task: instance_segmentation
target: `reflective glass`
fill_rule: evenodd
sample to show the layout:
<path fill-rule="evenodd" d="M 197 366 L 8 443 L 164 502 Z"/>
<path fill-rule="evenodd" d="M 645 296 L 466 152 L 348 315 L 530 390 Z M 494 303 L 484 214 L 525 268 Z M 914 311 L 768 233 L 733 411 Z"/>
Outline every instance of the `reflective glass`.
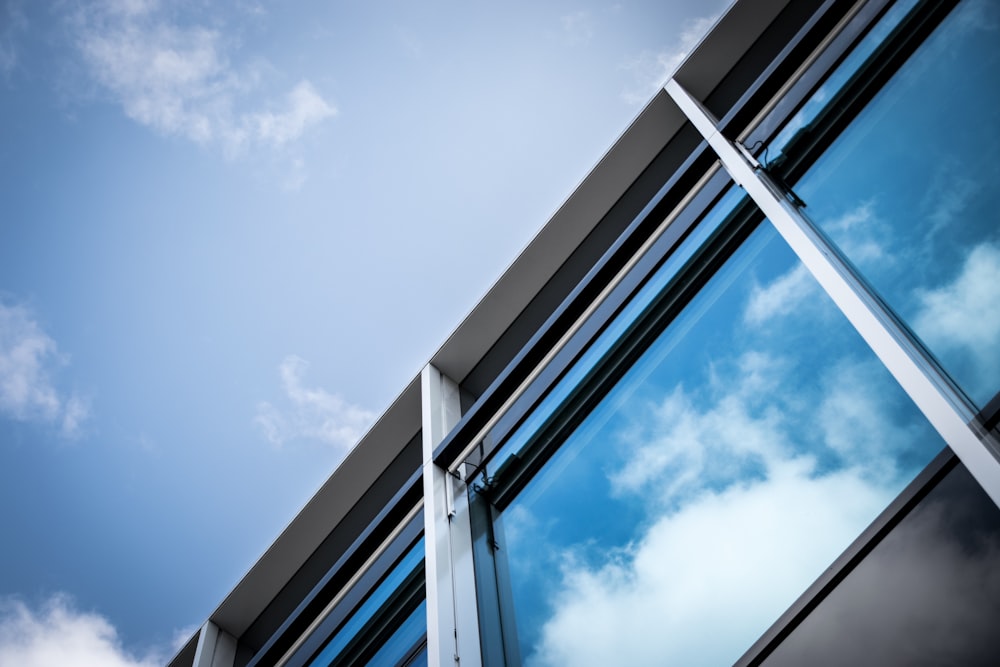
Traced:
<path fill-rule="evenodd" d="M 320 667 L 332 664 L 344 650 L 365 628 L 380 610 L 382 610 L 393 595 L 418 568 L 422 571 L 424 556 L 424 541 L 422 537 L 402 556 L 400 560 L 350 617 L 334 634 L 319 653 L 309 663 L 310 667 Z M 421 633 L 425 633 L 425 616 L 420 616 Z"/>
<path fill-rule="evenodd" d="M 734 662 L 944 446 L 942 442 L 766 221 L 737 249 L 500 515 L 498 557 L 507 559 L 515 618 L 506 620 L 505 632 L 515 625 L 523 662 L 528 665 L 720 665 Z M 710 216 L 727 216 L 730 197 Z"/>
<path fill-rule="evenodd" d="M 881 667 L 885 665 L 991 667 L 997 664 L 1000 647 L 1000 572 L 997 565 L 1000 554 L 1000 512 L 960 463 L 820 604 L 763 663 L 766 667 L 833 666 L 845 665 Z"/>
<path fill-rule="evenodd" d="M 412 666 L 421 665 L 426 665 L 426 649 L 416 652 L 416 648 L 424 643 L 424 639 L 426 635 L 426 602 L 424 601 L 414 610 L 389 638 L 367 664 L 374 667 L 400 665 Z"/>
<path fill-rule="evenodd" d="M 572 392 L 607 354 L 611 348 L 626 332 L 650 305 L 656 297 L 677 275 L 692 258 L 695 253 L 719 227 L 729 213 L 741 199 L 740 191 L 729 191 L 723 198 L 699 223 L 685 242 L 678 247 L 655 273 L 631 299 L 553 388 L 539 403 L 516 432 L 512 434 L 493 458 L 492 469 L 496 470 L 509 458 L 522 450 L 533 435 L 569 397 Z"/>
<path fill-rule="evenodd" d="M 983 0 L 967 0 L 954 9 L 797 183 L 794 190 L 807 204 L 806 212 L 834 241 L 923 342 L 978 407 L 983 407 L 1000 389 L 1000 253 L 1000 59 L 1000 4 Z M 767 159 L 779 158 L 778 150 L 793 158 L 802 145 L 809 144 L 815 126 L 829 121 L 850 98 L 845 92 L 859 71 L 864 78 L 863 62 L 904 12 L 897 9 L 819 90 L 768 150 Z"/>

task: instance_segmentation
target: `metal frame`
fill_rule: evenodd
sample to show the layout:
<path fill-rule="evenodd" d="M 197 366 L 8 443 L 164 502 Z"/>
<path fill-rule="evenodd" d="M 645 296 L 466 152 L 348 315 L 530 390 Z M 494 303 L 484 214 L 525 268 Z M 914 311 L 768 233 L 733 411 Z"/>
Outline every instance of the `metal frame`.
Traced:
<path fill-rule="evenodd" d="M 366 571 L 374 561 L 390 548 L 394 540 L 406 531 L 423 506 L 419 492 L 420 473 L 418 469 L 393 495 L 390 501 L 377 515 L 302 599 L 293 611 L 247 663 L 246 667 L 274 664 L 289 657 L 289 650 L 300 645 L 307 634 L 315 631 L 317 622 L 331 611 L 332 605 L 343 599 L 346 590 L 355 586 L 362 571 Z"/>
<path fill-rule="evenodd" d="M 767 658 L 826 598 L 881 542 L 931 492 L 944 477 L 958 465 L 958 459 L 949 448 L 945 448 L 890 504 L 798 598 L 743 655 L 733 667 L 755 667 L 764 663 Z"/>
<path fill-rule="evenodd" d="M 923 347 L 819 229 L 801 211 L 794 196 L 768 174 L 745 147 L 723 135 L 720 122 L 673 77 L 664 88 L 690 122 L 706 140 L 728 174 L 740 185 L 771 223 L 935 429 L 994 502 L 1000 506 L 1000 468 L 996 436 L 983 427 L 984 420 Z M 956 461 L 950 452 L 945 452 L 932 464 L 878 518 L 752 649 L 739 664 L 756 664 L 870 551 Z M 844 52 L 857 36 L 886 9 L 886 2 L 875 0 L 867 5 L 857 4 L 782 89 L 801 87 L 798 77 L 815 77 L 817 67 L 827 71 L 839 58 L 826 50 L 835 41 L 834 51 Z M 497 549 L 494 534 L 480 526 L 476 543 L 483 560 L 492 560 L 494 570 L 500 569 L 502 559 L 490 558 Z M 501 589 L 483 611 L 491 616 L 493 625 L 510 623 L 505 613 Z M 491 581 L 479 581 L 480 596 L 504 585 L 503 576 L 483 566 L 480 576 Z M 500 661 L 509 641 L 504 633 L 490 641 L 490 657 Z M 493 524 L 489 503 L 483 500 L 478 523 Z M 579 333 L 589 342 L 598 334 L 584 335 L 582 323 L 569 330 L 567 337 Z M 754 117 L 754 124 L 767 117 L 775 109 L 773 103 Z M 523 388 L 503 406 L 508 410 L 519 395 L 533 393 Z M 489 640 L 490 628 L 480 629 Z M 495 425 L 502 420 L 496 416 L 489 424 Z M 756 132 L 753 124 L 745 132 Z M 550 388 L 557 377 L 544 385 Z M 590 317 L 596 306 L 585 313 Z"/>
<path fill-rule="evenodd" d="M 428 658 L 429 665 L 460 665 L 464 667 L 479 667 L 482 663 L 480 648 L 474 565 L 472 561 L 472 534 L 468 500 L 462 481 L 434 462 L 434 449 L 454 427 L 460 416 L 460 399 L 458 385 L 429 363 L 421 372 L 425 540 Z"/>
<path fill-rule="evenodd" d="M 955 452 L 995 503 L 1000 504 L 1000 462 L 993 453 L 996 442 L 992 435 L 983 432 L 964 396 L 958 394 L 951 382 L 928 357 L 920 346 L 826 237 L 762 168 L 746 149 L 725 137 L 719 129 L 717 120 L 675 80 L 671 79 L 664 88 L 715 151 L 726 170 L 757 204 L 810 272 L 945 441 Z"/>
<path fill-rule="evenodd" d="M 368 557 L 310 624 L 306 629 L 274 664 L 278 667 L 288 666 L 295 667 L 306 664 L 323 645 L 327 639 L 376 585 L 419 535 L 422 524 L 420 514 L 425 504 L 421 501 L 409 511 L 404 519 Z"/>
<path fill-rule="evenodd" d="M 495 498 L 469 490 L 474 472 L 546 395 L 688 231 L 712 197 L 705 185 L 727 173 L 749 195 L 994 502 L 1000 505 L 1000 445 L 992 431 L 1000 419 L 1000 395 L 979 413 L 852 266 L 795 203 L 795 197 L 738 142 L 764 139 L 784 120 L 890 4 L 891 0 L 817 0 L 794 4 L 786 0 L 736 3 L 737 17 L 726 17 L 659 93 L 528 250 L 434 358 L 434 362 L 465 383 L 474 371 L 479 374 L 476 402 L 462 416 L 459 383 L 428 363 L 361 445 L 286 532 L 185 648 L 198 667 L 228 667 L 235 664 L 292 664 L 308 657 L 294 654 L 308 642 L 323 640 L 322 624 L 336 624 L 393 556 L 393 539 L 424 529 L 428 664 L 478 666 L 518 660 L 516 637 L 496 631 L 509 614 L 504 557 L 493 558 L 498 542 Z M 294 612 L 272 612 L 281 622 L 261 648 L 247 630 L 315 552 L 326 533 L 363 497 L 406 437 L 410 437 L 413 476 L 398 493 L 387 492 L 377 500 L 395 513 L 378 515 L 300 601 L 291 595 Z M 758 664 L 907 512 L 956 460 L 947 452 L 924 471 L 738 663 Z M 561 290 L 544 290 L 592 230 L 603 227 L 604 239 L 590 246 Z M 529 266 L 558 246 L 557 260 L 545 265 L 544 280 Z M 539 295 L 548 299 L 523 322 L 519 318 Z M 422 428 L 420 469 L 416 470 L 415 428 Z M 501 310 L 498 305 L 516 292 L 519 300 Z M 955 0 L 934 0 L 935 11 Z M 237 650 L 256 650 L 252 658 L 241 657 Z M 424 501 L 412 505 L 422 486 Z M 489 372 L 475 370 L 486 360 Z"/>
<path fill-rule="evenodd" d="M 207 621 L 201 629 L 193 662 L 193 667 L 233 667 L 237 646 L 237 639 L 210 621 Z"/>

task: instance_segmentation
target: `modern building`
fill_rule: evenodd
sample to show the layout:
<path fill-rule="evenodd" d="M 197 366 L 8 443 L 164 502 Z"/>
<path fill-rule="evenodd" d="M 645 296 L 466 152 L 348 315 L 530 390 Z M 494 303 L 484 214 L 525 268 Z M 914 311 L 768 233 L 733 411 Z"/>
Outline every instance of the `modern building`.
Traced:
<path fill-rule="evenodd" d="M 997 0 L 737 0 L 571 196 L 171 663 L 171 667 L 238 667 L 326 665 L 995 665 L 1000 651 L 1000 452 L 1000 6 Z"/>

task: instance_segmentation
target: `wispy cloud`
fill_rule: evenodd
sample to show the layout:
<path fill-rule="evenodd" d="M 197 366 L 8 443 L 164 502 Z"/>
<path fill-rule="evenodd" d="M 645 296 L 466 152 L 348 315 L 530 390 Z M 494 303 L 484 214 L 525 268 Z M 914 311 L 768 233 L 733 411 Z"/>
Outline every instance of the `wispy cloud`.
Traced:
<path fill-rule="evenodd" d="M 774 318 L 794 312 L 808 298 L 819 294 L 818 287 L 804 265 L 799 264 L 767 285 L 756 285 L 751 292 L 744 315 L 744 320 L 749 324 L 760 325 Z"/>
<path fill-rule="evenodd" d="M 891 227 L 876 213 L 876 201 L 872 199 L 863 202 L 834 219 L 825 221 L 822 225 L 836 240 L 842 250 L 854 263 L 866 268 L 877 262 L 883 267 L 893 265 L 893 257 L 884 249 L 891 244 Z"/>
<path fill-rule="evenodd" d="M 958 273 L 951 282 L 932 289 L 916 291 L 920 307 L 914 320 L 914 329 L 933 347 L 940 347 L 948 351 L 957 351 L 975 360 L 980 378 L 986 390 L 994 386 L 1000 369 L 996 352 L 1000 334 L 1000 312 L 994 307 L 997 285 L 1000 285 L 1000 248 L 991 243 L 983 243 L 971 248 Z"/>
<path fill-rule="evenodd" d="M 265 101 L 248 109 L 250 96 L 261 93 L 262 79 L 259 68 L 237 67 L 231 61 L 232 43 L 218 30 L 195 24 L 181 24 L 156 0 L 107 0 L 83 7 L 73 19 L 78 46 L 89 75 L 115 98 L 130 119 L 164 134 L 183 137 L 198 143 L 220 145 L 231 157 L 252 146 L 279 148 L 299 139 L 312 128 L 338 112 L 308 80 L 301 80 L 282 97 Z"/>
<path fill-rule="evenodd" d="M 693 359 L 658 355 L 673 347 L 654 348 L 648 362 L 638 362 L 614 402 L 605 404 L 577 431 L 574 456 L 553 460 L 565 469 L 527 490 L 504 512 L 503 523 L 516 601 L 530 625 L 525 665 L 688 664 L 732 664 L 864 528 L 941 445 L 878 360 L 855 340 L 844 323 L 829 322 L 836 312 L 827 300 L 807 300 L 811 279 L 798 262 L 762 285 L 754 285 L 751 267 L 730 285 L 740 305 L 723 296 L 705 297 L 730 311 L 731 323 L 716 317 L 685 334 L 714 339 Z M 567 529 L 566 508 L 578 502 L 596 528 Z M 781 317 L 782 328 L 745 326 Z M 703 631 L 725 626 L 724 638 Z M 780 300 L 791 301 L 793 308 L 778 307 Z"/>
<path fill-rule="evenodd" d="M 0 75 L 6 77 L 15 69 L 19 62 L 18 51 L 18 35 L 27 29 L 28 23 L 22 8 L 22 3 L 18 0 L 10 0 L 0 4 Z"/>
<path fill-rule="evenodd" d="M 0 665 L 16 665 L 20 667 L 50 667 L 56 665 L 72 665 L 76 667 L 155 667 L 170 658 L 157 650 L 141 658 L 124 649 L 113 625 L 100 614 L 77 610 L 66 595 L 55 595 L 37 609 L 32 609 L 19 599 L 0 599 Z"/>
<path fill-rule="evenodd" d="M 39 325 L 24 306 L 0 302 L 0 414 L 13 420 L 42 422 L 56 425 L 64 436 L 71 437 L 78 435 L 82 423 L 89 415 L 87 402 L 77 395 L 65 395 L 56 389 L 51 377 L 52 371 L 66 361 L 59 353 L 56 343 Z"/>
<path fill-rule="evenodd" d="M 278 367 L 282 385 L 288 402 L 287 409 L 281 409 L 268 402 L 259 402 L 254 422 L 272 443 L 279 445 L 294 439 L 310 439 L 319 440 L 346 450 L 357 442 L 376 417 L 374 413 L 322 388 L 312 388 L 304 386 L 304 377 L 309 363 L 295 355 L 288 355 Z"/>
<path fill-rule="evenodd" d="M 621 94 L 622 100 L 631 105 L 645 104 L 665 83 L 718 18 L 718 13 L 686 22 L 675 44 L 660 51 L 644 51 L 623 65 L 623 69 L 630 73 L 630 81 Z"/>
<path fill-rule="evenodd" d="M 564 33 L 571 42 L 576 43 L 584 43 L 590 41 L 594 34 L 594 21 L 590 12 L 586 10 L 582 10 L 576 12 L 564 15 L 560 17 L 560 22 Z"/>

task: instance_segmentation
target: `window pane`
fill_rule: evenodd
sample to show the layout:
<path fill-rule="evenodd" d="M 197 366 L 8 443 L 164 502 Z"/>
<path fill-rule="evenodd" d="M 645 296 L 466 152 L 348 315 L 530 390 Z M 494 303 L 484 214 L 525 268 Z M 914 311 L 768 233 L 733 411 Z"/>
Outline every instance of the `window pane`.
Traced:
<path fill-rule="evenodd" d="M 1000 58 L 1000 3 L 972 0 L 960 4 L 909 59 L 796 185 L 796 193 L 807 203 L 810 214 L 921 339 L 977 406 L 982 407 L 1000 390 L 1000 244 Z M 823 110 L 835 117 L 851 75 L 861 66 L 857 54 L 820 89 L 769 150 L 772 158 L 780 148 L 793 157 L 801 144 L 809 144 L 813 123 L 823 123 Z M 885 37 L 886 30 L 877 30 L 868 42 Z M 860 50 L 866 56 L 870 44 Z"/>
<path fill-rule="evenodd" d="M 612 320 L 603 332 L 599 335 L 525 420 L 522 426 L 509 437 L 494 457 L 491 465 L 494 470 L 501 468 L 510 457 L 520 454 L 538 429 L 542 428 L 545 424 L 593 369 L 651 305 L 654 300 L 691 261 L 696 253 L 720 227 L 741 200 L 741 191 L 731 190 L 725 194 L 720 202 L 701 219 L 686 241 L 674 250 L 662 265 Z"/>
<path fill-rule="evenodd" d="M 965 667 L 996 665 L 1000 649 L 1000 570 L 996 567 L 1000 548 L 1000 512 L 960 463 L 919 504 L 776 649 L 764 663 L 767 667 L 841 665 L 880 667 L 886 665 L 961 665 Z"/>
<path fill-rule="evenodd" d="M 367 664 L 374 667 L 398 665 L 402 664 L 409 666 L 413 665 L 426 664 L 426 650 L 421 650 L 425 644 L 426 630 L 426 603 L 422 602 L 396 630 Z"/>
<path fill-rule="evenodd" d="M 401 589 L 406 588 L 416 575 L 422 582 L 424 563 L 424 541 L 421 537 L 400 559 L 399 561 L 364 601 L 332 636 L 320 652 L 309 663 L 310 667 L 318 667 L 335 664 L 347 648 L 368 634 L 379 631 L 372 625 L 378 625 L 379 619 L 392 617 Z M 412 628 L 414 622 L 418 622 L 421 637 L 426 631 L 426 614 L 415 617 L 411 616 L 401 625 Z M 419 608 L 423 609 L 422 601 Z"/>
<path fill-rule="evenodd" d="M 520 653 L 527 665 L 720 665 L 734 662 L 944 446 L 940 440 L 766 221 L 740 246 L 500 515 L 498 557 L 507 559 Z"/>

